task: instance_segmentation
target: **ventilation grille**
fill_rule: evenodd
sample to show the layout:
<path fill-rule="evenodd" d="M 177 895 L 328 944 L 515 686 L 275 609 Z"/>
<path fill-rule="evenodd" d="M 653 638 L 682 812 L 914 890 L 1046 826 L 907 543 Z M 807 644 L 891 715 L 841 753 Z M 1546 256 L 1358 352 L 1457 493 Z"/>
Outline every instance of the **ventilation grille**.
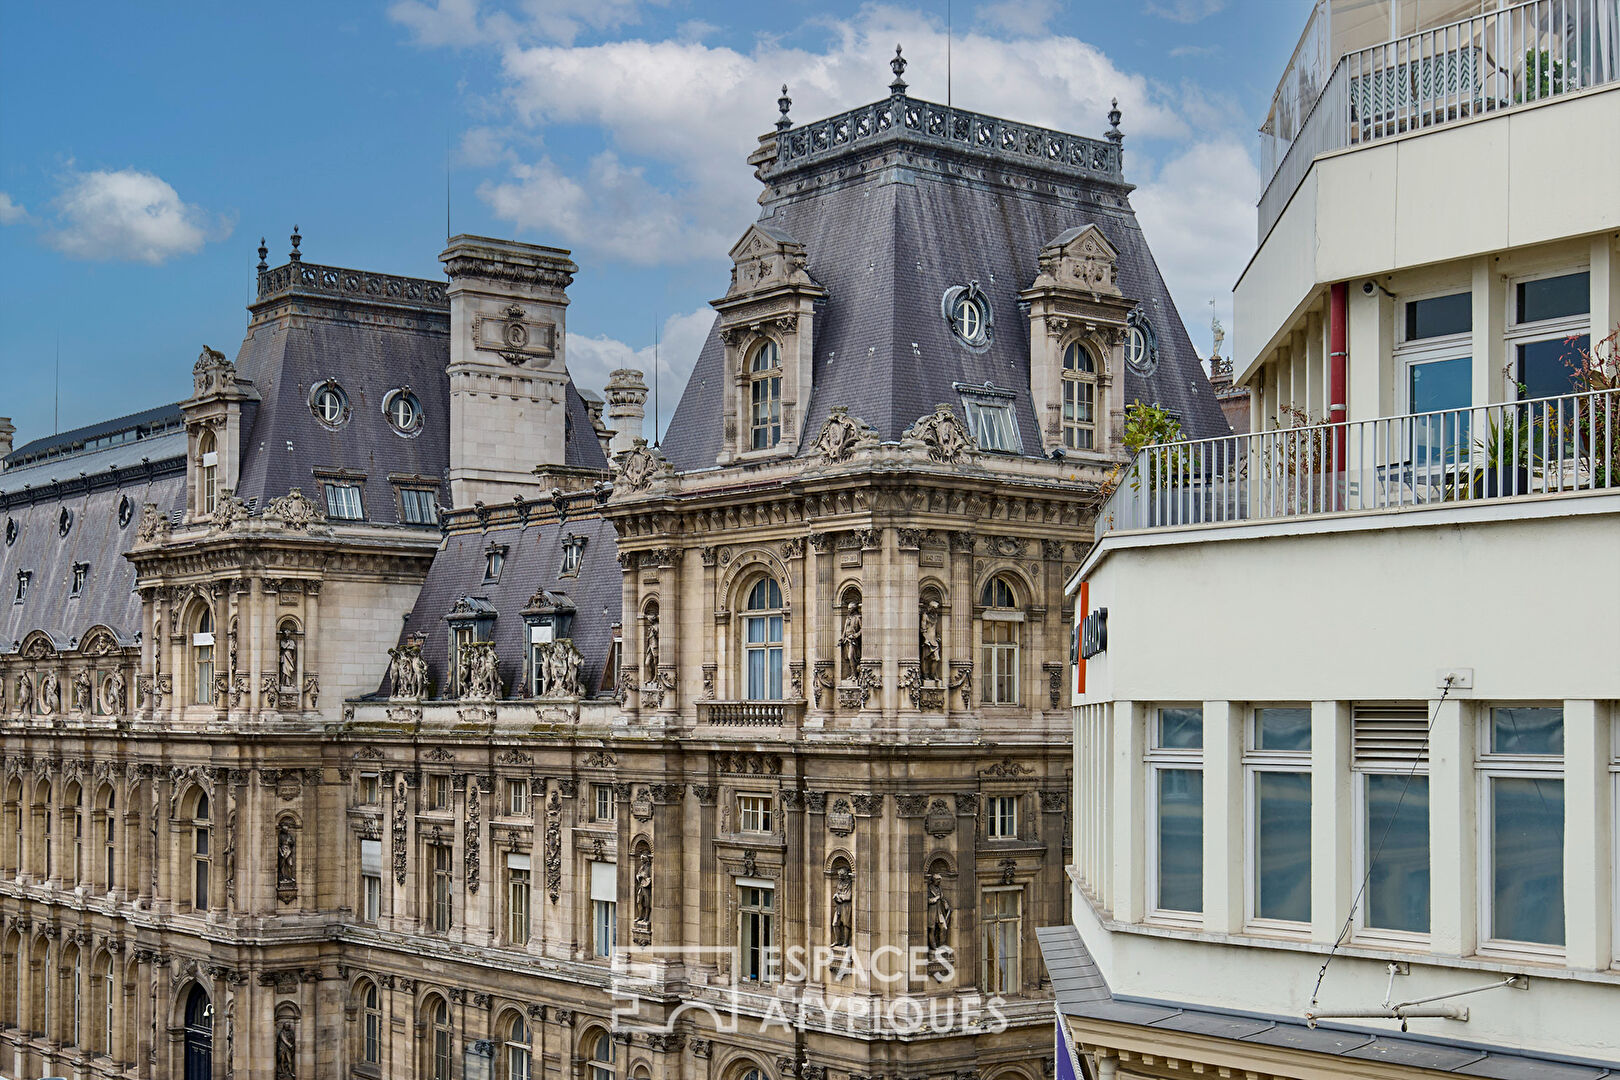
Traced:
<path fill-rule="evenodd" d="M 1354 764 L 1364 767 L 1391 767 L 1409 770 L 1415 763 L 1424 768 L 1428 762 L 1427 744 L 1429 717 L 1427 706 L 1355 706 L 1353 717 Z"/>

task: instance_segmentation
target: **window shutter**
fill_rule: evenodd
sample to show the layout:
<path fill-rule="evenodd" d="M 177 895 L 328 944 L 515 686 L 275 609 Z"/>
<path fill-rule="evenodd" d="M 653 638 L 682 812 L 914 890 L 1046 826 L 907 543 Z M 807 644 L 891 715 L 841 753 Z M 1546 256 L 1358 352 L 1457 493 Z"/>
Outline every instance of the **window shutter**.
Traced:
<path fill-rule="evenodd" d="M 1429 720 L 1428 706 L 1358 706 L 1353 709 L 1353 747 L 1356 766 L 1366 768 L 1390 768 L 1409 770 L 1416 764 L 1420 770 L 1427 767 L 1428 759 L 1427 744 Z"/>
<path fill-rule="evenodd" d="M 360 843 L 361 869 L 362 875 L 371 876 L 380 876 L 382 871 L 381 841 L 362 839 Z"/>
<path fill-rule="evenodd" d="M 617 902 L 617 863 L 593 861 L 591 865 L 590 897 L 592 901 Z"/>
<path fill-rule="evenodd" d="M 515 870 L 526 871 L 530 870 L 530 855 L 522 853 L 509 853 L 506 858 L 508 870 Z"/>

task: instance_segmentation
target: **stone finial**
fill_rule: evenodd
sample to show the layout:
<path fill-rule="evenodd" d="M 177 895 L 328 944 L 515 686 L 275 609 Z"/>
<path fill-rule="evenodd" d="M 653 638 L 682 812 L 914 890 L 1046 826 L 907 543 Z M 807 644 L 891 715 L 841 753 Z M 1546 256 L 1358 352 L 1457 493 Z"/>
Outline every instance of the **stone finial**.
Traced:
<path fill-rule="evenodd" d="M 1117 146 L 1122 143 L 1123 133 L 1120 129 L 1119 125 L 1122 115 L 1118 107 L 1118 101 L 1115 97 L 1111 102 L 1111 108 L 1107 116 L 1111 127 L 1106 134 L 1106 138 Z"/>
<path fill-rule="evenodd" d="M 894 74 L 894 80 L 890 85 L 891 93 L 896 96 L 903 96 L 908 85 L 903 78 L 903 73 L 908 63 L 903 56 L 901 46 L 897 44 L 894 57 L 890 62 L 890 67 Z"/>
<path fill-rule="evenodd" d="M 777 103 L 779 108 L 780 116 L 775 125 L 778 131 L 786 130 L 791 127 L 792 123 L 788 116 L 792 103 L 791 99 L 788 95 L 788 86 L 784 83 L 782 87 L 782 94 Z"/>
<path fill-rule="evenodd" d="M 292 247 L 289 257 L 291 262 L 301 262 L 301 253 L 299 250 L 302 238 L 299 231 L 299 227 L 295 224 L 290 240 Z"/>
<path fill-rule="evenodd" d="M 260 243 L 257 252 L 259 260 L 256 269 L 259 273 L 263 273 L 268 270 L 267 257 L 268 253 L 265 238 L 261 237 Z"/>
<path fill-rule="evenodd" d="M 16 429 L 10 417 L 0 417 L 0 458 L 11 453 Z M 1 469 L 4 464 L 0 464 Z"/>

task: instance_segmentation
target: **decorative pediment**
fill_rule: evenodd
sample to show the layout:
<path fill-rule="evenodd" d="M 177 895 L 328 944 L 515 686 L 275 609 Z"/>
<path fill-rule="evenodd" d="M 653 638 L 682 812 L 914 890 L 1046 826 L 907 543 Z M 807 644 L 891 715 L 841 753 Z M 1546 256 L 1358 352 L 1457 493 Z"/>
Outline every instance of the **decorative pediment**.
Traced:
<path fill-rule="evenodd" d="M 838 464 L 848 461 L 858 449 L 877 445 L 878 439 L 876 432 L 869 424 L 857 417 L 849 416 L 847 406 L 834 406 L 816 442 L 816 449 L 821 460 L 828 464 Z"/>
<path fill-rule="evenodd" d="M 783 231 L 764 224 L 752 224 L 729 252 L 734 264 L 728 298 L 785 286 L 815 286 L 806 269 L 807 255 L 804 245 Z"/>
<path fill-rule="evenodd" d="M 226 358 L 225 354 L 205 345 L 194 365 L 194 393 L 199 397 L 211 392 L 216 392 L 231 387 L 236 377 L 236 366 Z"/>
<path fill-rule="evenodd" d="M 1045 245 L 1039 254 L 1040 271 L 1033 288 L 1077 289 L 1096 294 L 1120 295 L 1117 280 L 1118 251 L 1095 224 L 1089 224 L 1069 229 Z"/>
<path fill-rule="evenodd" d="M 940 403 L 933 412 L 920 418 L 903 433 L 902 445 L 918 447 L 931 461 L 941 464 L 956 465 L 972 459 L 977 454 L 977 447 L 967 427 L 957 416 L 949 404 Z"/>
<path fill-rule="evenodd" d="M 614 495 L 635 493 L 651 489 L 660 481 L 667 480 L 674 472 L 658 447 L 649 447 L 644 439 L 637 438 L 630 449 L 617 456 L 614 462 Z"/>
<path fill-rule="evenodd" d="M 295 531 L 303 531 L 325 523 L 327 519 L 323 508 L 303 494 L 300 488 L 294 487 L 285 495 L 270 500 L 263 512 L 264 521 Z"/>

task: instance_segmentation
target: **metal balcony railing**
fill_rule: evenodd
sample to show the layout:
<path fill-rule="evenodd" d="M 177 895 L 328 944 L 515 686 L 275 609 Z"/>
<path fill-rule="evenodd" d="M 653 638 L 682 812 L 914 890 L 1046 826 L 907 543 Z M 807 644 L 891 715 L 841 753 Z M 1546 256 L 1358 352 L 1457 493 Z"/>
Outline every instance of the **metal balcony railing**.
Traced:
<path fill-rule="evenodd" d="M 1096 533 L 1260 521 L 1598 491 L 1620 491 L 1620 390 L 1604 390 L 1470 408 L 1283 429 L 1146 447 L 1137 454 L 1099 514 Z"/>
<path fill-rule="evenodd" d="M 1275 164 L 1259 202 L 1258 235 L 1263 242 L 1317 156 L 1332 150 L 1481 116 L 1498 110 L 1620 80 L 1620 0 L 1531 0 L 1347 53 L 1339 58 L 1291 140 L 1284 140 L 1280 132 L 1268 132 L 1265 157 Z"/>
<path fill-rule="evenodd" d="M 698 701 L 698 723 L 716 726 L 749 727 L 780 727 L 797 723 L 804 711 L 804 701 Z"/>

